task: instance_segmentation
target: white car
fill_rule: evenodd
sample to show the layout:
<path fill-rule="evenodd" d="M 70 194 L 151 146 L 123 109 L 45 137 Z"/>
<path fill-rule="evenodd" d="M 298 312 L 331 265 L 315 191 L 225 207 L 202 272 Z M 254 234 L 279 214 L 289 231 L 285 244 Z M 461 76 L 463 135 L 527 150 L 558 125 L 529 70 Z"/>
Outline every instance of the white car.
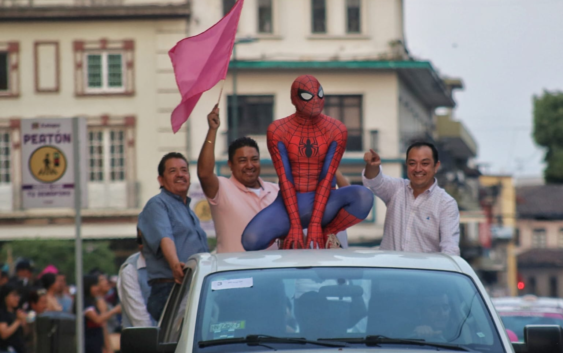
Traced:
<path fill-rule="evenodd" d="M 200 254 L 192 256 L 187 263 L 184 284 L 173 289 L 158 327 L 125 329 L 122 334 L 121 347 L 123 353 L 164 352 L 188 353 L 249 352 L 288 351 L 297 352 L 326 351 L 415 353 L 432 351 L 507 352 L 563 352 L 562 329 L 558 326 L 529 328 L 527 342 L 511 344 L 500 319 L 476 274 L 461 257 L 443 255 L 363 250 L 294 250 L 290 251 L 269 251 L 223 254 Z"/>

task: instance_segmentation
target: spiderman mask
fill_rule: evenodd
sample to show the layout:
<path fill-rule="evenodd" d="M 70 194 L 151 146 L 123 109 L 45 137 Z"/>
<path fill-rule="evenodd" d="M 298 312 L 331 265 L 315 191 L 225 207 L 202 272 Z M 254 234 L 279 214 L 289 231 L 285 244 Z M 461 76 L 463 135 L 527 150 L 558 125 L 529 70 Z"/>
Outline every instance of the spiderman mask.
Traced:
<path fill-rule="evenodd" d="M 296 115 L 301 117 L 310 119 L 315 118 L 320 115 L 324 107 L 324 93 L 322 87 L 316 78 L 310 75 L 301 75 L 293 83 L 291 87 L 291 100 L 296 109 Z"/>

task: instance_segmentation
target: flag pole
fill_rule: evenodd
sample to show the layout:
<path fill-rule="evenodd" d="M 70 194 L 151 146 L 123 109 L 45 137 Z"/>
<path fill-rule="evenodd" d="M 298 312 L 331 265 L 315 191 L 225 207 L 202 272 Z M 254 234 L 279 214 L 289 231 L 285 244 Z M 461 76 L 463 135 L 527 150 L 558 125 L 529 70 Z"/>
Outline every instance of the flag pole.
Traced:
<path fill-rule="evenodd" d="M 225 80 L 220 80 L 222 81 L 221 86 L 221 87 L 217 103 L 217 107 L 219 104 L 221 99 L 224 86 Z"/>

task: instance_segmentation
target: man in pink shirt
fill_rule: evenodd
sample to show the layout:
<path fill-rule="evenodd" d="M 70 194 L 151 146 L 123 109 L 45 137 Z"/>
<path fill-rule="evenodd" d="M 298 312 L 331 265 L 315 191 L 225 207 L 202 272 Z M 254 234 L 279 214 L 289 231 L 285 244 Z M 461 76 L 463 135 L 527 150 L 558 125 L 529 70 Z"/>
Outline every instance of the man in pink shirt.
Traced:
<path fill-rule="evenodd" d="M 277 184 L 263 181 L 260 177 L 260 163 L 259 148 L 253 139 L 246 137 L 239 138 L 229 145 L 229 157 L 228 164 L 232 173 L 230 178 L 215 175 L 215 144 L 220 123 L 219 114 L 219 109 L 216 105 L 207 117 L 209 129 L 198 159 L 197 173 L 203 190 L 209 202 L 216 231 L 217 243 L 217 253 L 245 251 L 241 243 L 241 236 L 246 226 L 255 215 L 275 200 L 278 194 L 279 188 Z"/>

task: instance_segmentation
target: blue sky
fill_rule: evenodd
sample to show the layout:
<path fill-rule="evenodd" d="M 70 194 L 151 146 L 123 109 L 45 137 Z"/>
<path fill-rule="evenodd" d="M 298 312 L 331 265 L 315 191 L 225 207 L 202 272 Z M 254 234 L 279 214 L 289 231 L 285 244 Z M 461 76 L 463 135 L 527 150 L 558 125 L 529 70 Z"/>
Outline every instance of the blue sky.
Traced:
<path fill-rule="evenodd" d="M 533 107 L 532 96 L 541 94 L 545 90 L 563 90 L 563 9 L 563 1 L 559 0 L 405 0 L 405 33 L 407 46 L 412 55 L 419 60 L 430 60 L 441 75 L 462 78 L 466 89 L 457 92 L 454 96 L 458 104 L 454 115 L 471 131 L 479 146 L 477 161 L 484 164 L 486 172 L 512 174 L 518 177 L 542 176 L 544 152 L 532 141 Z"/>

